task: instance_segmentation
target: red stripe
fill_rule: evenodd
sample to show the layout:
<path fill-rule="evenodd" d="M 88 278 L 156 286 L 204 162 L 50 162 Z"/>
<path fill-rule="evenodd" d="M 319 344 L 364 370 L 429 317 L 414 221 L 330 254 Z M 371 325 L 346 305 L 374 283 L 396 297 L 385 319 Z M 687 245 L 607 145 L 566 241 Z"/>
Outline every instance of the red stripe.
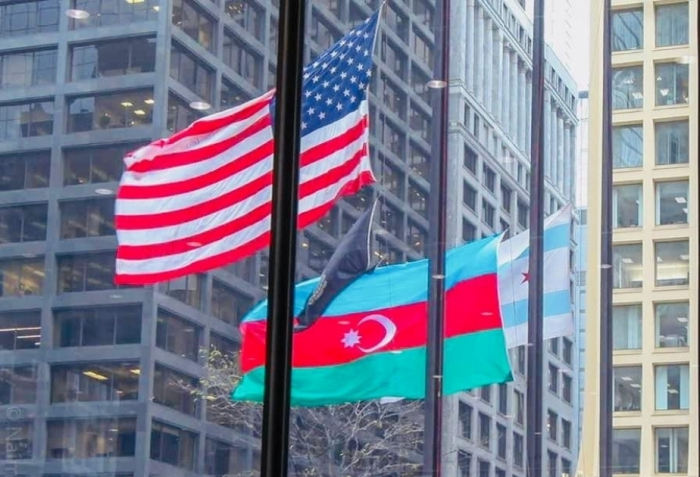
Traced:
<path fill-rule="evenodd" d="M 180 225 L 207 216 L 243 201 L 272 184 L 272 170 L 262 176 L 237 188 L 206 202 L 200 203 L 190 207 L 174 211 L 143 215 L 116 215 L 115 222 L 118 230 L 139 230 Z"/>
<path fill-rule="evenodd" d="M 362 171 L 359 176 L 348 181 L 336 196 L 331 200 L 315 208 L 299 213 L 298 228 L 302 229 L 321 219 L 327 213 L 331 210 L 339 198 L 347 195 L 351 195 L 356 193 L 365 186 L 376 181 L 371 171 Z"/>
<path fill-rule="evenodd" d="M 364 144 L 361 149 L 355 152 L 346 162 L 326 171 L 321 175 L 303 182 L 299 187 L 299 197 L 304 198 L 312 195 L 334 184 L 340 183 L 344 179 L 349 176 L 357 167 L 363 158 L 367 156 L 367 150 Z"/>
<path fill-rule="evenodd" d="M 155 273 L 133 274 L 115 274 L 115 283 L 119 285 L 149 285 L 170 280 L 191 274 L 208 272 L 212 270 L 226 265 L 249 256 L 265 248 L 269 243 L 269 231 L 259 236 L 247 243 L 237 248 L 215 256 L 206 258 L 183 267 Z"/>
<path fill-rule="evenodd" d="M 377 345 L 384 335 L 384 329 L 375 322 L 366 322 L 359 326 L 359 321 L 371 314 L 380 314 L 390 319 L 397 327 L 396 335 L 388 345 L 377 352 L 399 352 L 404 349 L 426 346 L 426 331 L 427 303 L 423 301 L 409 305 L 346 315 L 323 318 L 306 331 L 294 335 L 293 367 L 314 367 L 344 364 L 367 356 L 357 346 L 348 348 L 342 344 L 343 336 L 351 330 L 359 331 L 360 345 L 368 348 Z M 458 283 L 447 292 L 445 337 L 448 338 L 502 327 L 498 295 L 497 274 L 489 274 Z M 244 372 L 264 364 L 265 352 L 266 321 L 262 320 L 242 323 L 243 343 L 241 365 Z"/>
<path fill-rule="evenodd" d="M 270 116 L 265 116 L 264 118 L 250 125 L 245 129 L 228 138 L 212 144 L 197 148 L 192 148 L 197 144 L 189 144 L 185 150 L 160 153 L 151 159 L 144 159 L 132 165 L 128 170 L 139 173 L 142 173 L 168 169 L 181 166 L 196 164 L 210 159 L 221 154 L 267 128 L 271 128 L 271 120 Z M 200 142 L 207 138 L 202 138 Z"/>
<path fill-rule="evenodd" d="M 273 153 L 273 141 L 270 140 L 247 154 L 234 159 L 220 168 L 199 176 L 177 182 L 166 183 L 149 186 L 141 186 L 125 185 L 120 187 L 118 191 L 118 199 L 153 199 L 171 197 L 177 195 L 189 193 L 224 180 L 270 157 Z"/>
<path fill-rule="evenodd" d="M 132 246 L 124 245 L 118 247 L 117 258 L 127 260 L 146 260 L 150 258 L 169 256 L 190 251 L 221 240 L 257 223 L 271 215 L 271 202 L 266 202 L 260 206 L 216 228 L 207 230 L 199 234 L 169 242 L 147 245 Z"/>
<path fill-rule="evenodd" d="M 345 148 L 362 137 L 367 129 L 367 120 L 364 116 L 358 123 L 349 129 L 325 142 L 311 148 L 303 152 L 300 157 L 301 163 L 301 168 L 319 161 Z"/>

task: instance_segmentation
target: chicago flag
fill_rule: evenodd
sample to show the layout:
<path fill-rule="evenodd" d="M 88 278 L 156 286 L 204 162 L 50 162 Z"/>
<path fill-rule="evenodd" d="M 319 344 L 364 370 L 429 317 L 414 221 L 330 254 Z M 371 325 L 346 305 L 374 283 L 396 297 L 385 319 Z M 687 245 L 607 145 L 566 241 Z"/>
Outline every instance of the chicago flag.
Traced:
<path fill-rule="evenodd" d="M 269 244 L 271 220 L 274 90 L 243 105 L 200 119 L 181 132 L 136 150 L 125 157 L 125 169 L 117 196 L 115 213 L 118 243 L 115 282 L 125 284 L 150 284 L 216 268 L 255 253 Z M 326 214 L 340 197 L 353 194 L 375 180 L 371 170 L 368 149 L 368 108 L 366 91 L 371 77 L 372 54 L 379 16 L 377 11 L 304 69 L 299 206 L 299 228 L 306 227 Z"/>

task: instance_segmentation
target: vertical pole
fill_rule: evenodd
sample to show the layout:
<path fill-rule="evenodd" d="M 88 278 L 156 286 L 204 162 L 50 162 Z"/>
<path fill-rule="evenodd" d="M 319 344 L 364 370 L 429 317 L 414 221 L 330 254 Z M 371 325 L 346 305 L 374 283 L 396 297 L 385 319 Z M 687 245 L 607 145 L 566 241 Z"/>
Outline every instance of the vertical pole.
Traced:
<path fill-rule="evenodd" d="M 527 371 L 527 432 L 526 436 L 527 456 L 527 475 L 533 477 L 541 477 L 543 473 L 542 461 L 543 433 L 543 339 L 543 290 L 544 200 L 545 181 L 544 158 L 544 115 L 549 113 L 544 111 L 544 95 L 545 91 L 544 74 L 545 59 L 544 24 L 544 0 L 534 0 L 533 65 L 531 144 L 530 221 L 529 281 Z"/>
<path fill-rule="evenodd" d="M 600 343 L 600 370 L 601 376 L 599 396 L 600 401 L 599 470 L 599 477 L 612 477 L 612 385 L 612 322 L 611 324 L 613 291 L 612 224 L 612 200 L 613 178 L 612 153 L 612 79 L 611 54 L 612 50 L 611 39 L 611 0 L 603 0 L 603 36 L 602 133 L 601 236 Z"/>
<path fill-rule="evenodd" d="M 434 120 L 432 124 L 432 149 L 430 171 L 429 222 L 429 234 L 428 245 L 429 271 L 428 324 L 426 354 L 426 388 L 423 475 L 437 477 L 441 477 L 443 362 L 445 283 L 447 176 L 447 124 L 449 97 L 449 54 L 448 56 L 450 0 L 438 0 L 436 7 L 434 77 L 428 86 L 432 88 L 432 108 Z"/>
<path fill-rule="evenodd" d="M 301 110 L 302 96 L 302 75 L 304 44 L 305 0 L 284 0 L 280 5 L 278 55 L 278 70 L 275 107 L 274 135 L 275 139 L 273 174 L 271 238 L 269 269 L 265 388 L 264 393 L 261 470 L 261 477 L 286 477 L 288 472 L 288 451 L 291 384 L 291 368 L 296 248 L 296 231 L 297 225 Z"/>

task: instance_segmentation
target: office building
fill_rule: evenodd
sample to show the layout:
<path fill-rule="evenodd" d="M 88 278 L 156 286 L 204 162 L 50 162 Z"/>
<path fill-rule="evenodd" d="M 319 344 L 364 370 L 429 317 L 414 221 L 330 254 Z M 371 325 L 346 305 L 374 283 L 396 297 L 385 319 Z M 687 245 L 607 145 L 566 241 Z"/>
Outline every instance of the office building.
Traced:
<path fill-rule="evenodd" d="M 612 1 L 612 147 L 613 187 L 611 204 L 601 204 L 601 160 L 589 161 L 587 302 L 586 345 L 586 372 L 583 437 L 579 470 L 586 476 L 598 475 L 598 422 L 600 365 L 599 356 L 601 270 L 612 270 L 613 294 L 613 394 L 612 471 L 616 474 L 652 475 L 671 474 L 699 476 L 698 341 L 698 192 L 698 41 L 698 1 L 661 2 L 647 1 L 633 3 Z M 589 157 L 602 158 L 603 1 L 594 1 L 591 10 L 591 50 L 594 55 L 590 86 Z M 603 206 L 612 207 L 613 242 L 612 263 L 601 263 L 601 211 Z"/>

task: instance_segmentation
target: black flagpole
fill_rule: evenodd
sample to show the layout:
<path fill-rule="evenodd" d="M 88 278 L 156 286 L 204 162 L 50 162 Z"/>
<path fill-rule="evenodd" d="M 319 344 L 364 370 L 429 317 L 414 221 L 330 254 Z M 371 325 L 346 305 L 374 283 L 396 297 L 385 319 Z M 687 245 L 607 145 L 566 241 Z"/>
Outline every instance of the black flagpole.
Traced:
<path fill-rule="evenodd" d="M 610 319 L 612 315 L 613 284 L 612 251 L 612 200 L 613 178 L 612 155 L 612 111 L 611 20 L 611 0 L 603 0 L 603 35 L 602 134 L 602 148 L 601 229 L 600 336 L 600 370 L 601 376 L 599 394 L 600 404 L 599 441 L 599 477 L 611 477 L 612 473 L 612 389 L 612 325 Z"/>
<path fill-rule="evenodd" d="M 296 232 L 297 226 L 301 107 L 303 57 L 304 49 L 305 0 L 286 0 L 280 3 L 278 42 L 278 68 L 274 130 L 275 143 L 273 173 L 271 239 L 269 267 L 266 364 L 261 459 L 261 477 L 286 477 L 288 472 L 288 442 L 290 407 L 295 265 L 296 261 Z"/>
<path fill-rule="evenodd" d="M 530 234 L 529 271 L 530 275 L 528 309 L 527 397 L 527 432 L 526 436 L 527 450 L 527 476 L 542 476 L 543 384 L 543 282 L 544 202 L 545 176 L 543 151 L 544 143 L 544 55 L 545 51 L 544 24 L 544 0 L 534 0 L 533 63 L 533 81 L 531 143 L 530 220 Z"/>
<path fill-rule="evenodd" d="M 446 230 L 447 181 L 447 123 L 449 92 L 449 54 L 448 56 L 450 0 L 438 0 L 436 7 L 434 78 L 428 86 L 433 88 L 432 97 L 433 122 L 432 127 L 432 148 L 430 174 L 429 219 L 428 243 L 429 273 L 428 322 L 426 354 L 426 385 L 423 474 L 427 476 L 441 477 L 443 360 L 444 326 Z"/>

